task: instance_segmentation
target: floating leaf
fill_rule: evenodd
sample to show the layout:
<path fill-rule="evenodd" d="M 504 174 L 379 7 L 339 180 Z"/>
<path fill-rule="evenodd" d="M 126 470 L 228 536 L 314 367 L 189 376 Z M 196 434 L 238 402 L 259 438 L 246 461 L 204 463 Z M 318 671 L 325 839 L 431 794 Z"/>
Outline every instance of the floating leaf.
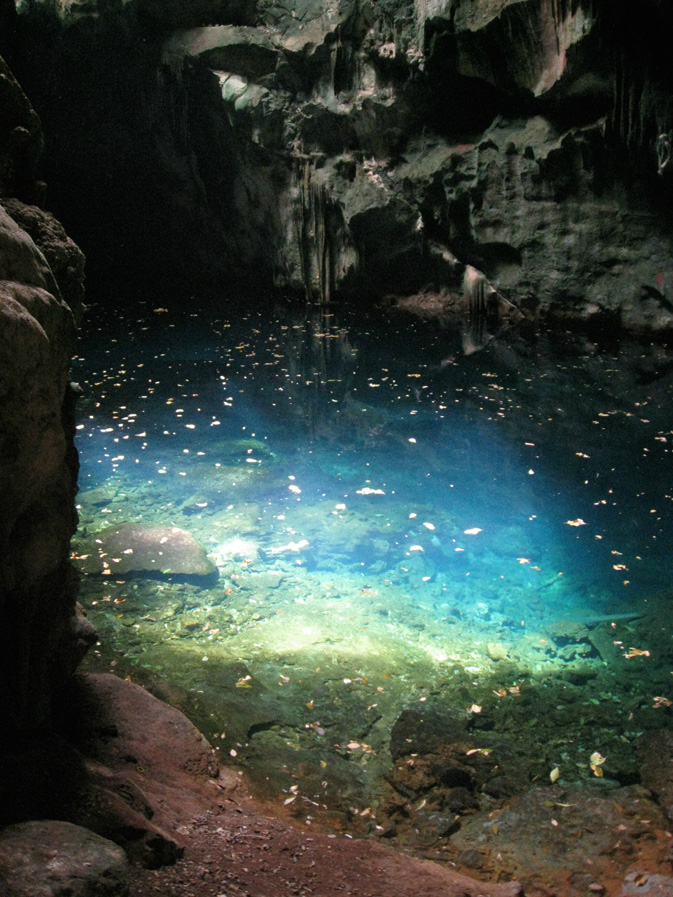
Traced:
<path fill-rule="evenodd" d="M 551 770 L 549 777 L 551 782 L 554 783 L 559 779 L 560 775 L 560 770 L 557 766 L 555 768 Z"/>
<path fill-rule="evenodd" d="M 665 707 L 669 707 L 673 705 L 673 701 L 664 697 L 660 696 L 654 696 L 653 699 L 655 708 Z"/>

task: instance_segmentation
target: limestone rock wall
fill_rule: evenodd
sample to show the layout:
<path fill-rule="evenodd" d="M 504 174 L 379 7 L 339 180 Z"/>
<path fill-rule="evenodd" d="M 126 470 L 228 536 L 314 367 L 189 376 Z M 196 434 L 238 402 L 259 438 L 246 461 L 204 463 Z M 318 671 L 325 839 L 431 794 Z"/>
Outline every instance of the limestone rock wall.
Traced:
<path fill-rule="evenodd" d="M 0 126 L 0 508 L 0 714 L 2 720 L 0 748 L 16 750 L 23 739 L 49 726 L 53 692 L 71 673 L 95 634 L 77 612 L 77 578 L 69 563 L 69 542 L 76 525 L 75 503 L 77 462 L 73 445 L 74 427 L 73 392 L 69 380 L 70 361 L 74 350 L 76 316 L 82 313 L 83 256 L 50 214 L 15 197 L 34 198 L 43 188 L 34 181 L 35 166 L 42 150 L 42 134 L 37 117 L 6 64 L 0 58 L 0 89 L 3 99 Z"/>
<path fill-rule="evenodd" d="M 645 0 L 635 15 L 606 0 L 340 0 L 325 5 L 314 0 L 153 3 L 149 0 L 91 0 L 85 3 L 22 0 L 18 8 L 19 58 L 49 135 L 47 161 L 54 206 L 99 266 L 174 279 L 182 273 L 192 286 L 217 280 L 245 282 L 254 271 L 258 285 L 296 288 L 318 302 L 346 293 L 359 298 L 398 294 L 459 295 L 468 271 L 476 269 L 500 293 L 527 311 L 604 318 L 636 326 L 669 327 L 673 321 L 671 250 L 673 83 L 665 37 L 673 21 L 669 3 Z"/>

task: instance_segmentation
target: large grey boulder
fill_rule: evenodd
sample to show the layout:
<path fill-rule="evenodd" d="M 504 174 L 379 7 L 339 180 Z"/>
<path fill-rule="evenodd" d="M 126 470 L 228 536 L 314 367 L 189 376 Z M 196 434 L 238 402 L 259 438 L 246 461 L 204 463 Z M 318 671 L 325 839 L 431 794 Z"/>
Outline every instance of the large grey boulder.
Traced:
<path fill-rule="evenodd" d="M 4 897 L 70 897 L 125 897 L 128 893 L 128 862 L 123 850 L 115 844 L 82 827 L 66 822 L 48 820 L 21 823 L 9 826 L 0 832 L 0 894 Z"/>

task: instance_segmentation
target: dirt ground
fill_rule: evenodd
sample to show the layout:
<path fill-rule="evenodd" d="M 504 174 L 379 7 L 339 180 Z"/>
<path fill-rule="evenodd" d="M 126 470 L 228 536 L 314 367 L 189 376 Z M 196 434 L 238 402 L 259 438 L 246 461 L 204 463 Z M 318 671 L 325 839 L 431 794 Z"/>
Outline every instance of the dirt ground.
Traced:
<path fill-rule="evenodd" d="M 559 793 L 555 802 L 548 799 L 549 791 L 535 791 L 502 808 L 500 815 L 474 833 L 465 825 L 467 853 L 487 842 L 495 859 L 515 850 L 522 856 L 516 877 L 489 867 L 480 879 L 462 874 L 448 853 L 437 863 L 404 853 L 399 844 L 355 838 L 292 819 L 292 798 L 279 808 L 252 797 L 241 771 L 218 765 L 215 752 L 185 716 L 137 685 L 110 674 L 81 675 L 71 702 L 77 714 L 69 723 L 75 746 L 84 758 L 89 784 L 79 805 L 74 806 L 69 818 L 123 845 L 132 859 L 129 897 L 393 897 L 513 897 L 524 892 L 530 897 L 627 896 L 622 883 L 630 872 L 638 879 L 638 894 L 649 877 L 664 876 L 670 887 L 672 837 L 659 807 L 642 786 L 590 797 Z"/>
<path fill-rule="evenodd" d="M 302 832 L 282 821 L 265 816 L 249 800 L 232 797 L 225 812 L 198 814 L 179 827 L 179 837 L 185 848 L 184 858 L 174 865 L 153 871 L 134 866 L 131 877 L 131 897 L 272 897 L 295 897 L 313 895 L 324 897 L 384 897 L 437 897 L 441 895 L 497 895 L 513 897 L 521 890 L 516 883 L 500 886 L 479 883 L 432 863 L 404 856 L 369 841 L 350 840 L 336 835 Z"/>

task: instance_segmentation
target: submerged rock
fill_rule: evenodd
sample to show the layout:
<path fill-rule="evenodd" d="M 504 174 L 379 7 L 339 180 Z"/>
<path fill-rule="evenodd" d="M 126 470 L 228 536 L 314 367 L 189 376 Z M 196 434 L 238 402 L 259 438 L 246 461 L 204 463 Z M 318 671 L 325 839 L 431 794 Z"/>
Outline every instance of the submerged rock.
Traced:
<path fill-rule="evenodd" d="M 95 538 L 95 549 L 89 554 L 80 555 L 79 561 L 84 572 L 90 573 L 115 574 L 154 572 L 183 575 L 209 576 L 218 571 L 215 563 L 207 557 L 205 548 L 187 531 L 176 527 L 171 527 L 128 524 L 103 530 Z"/>

